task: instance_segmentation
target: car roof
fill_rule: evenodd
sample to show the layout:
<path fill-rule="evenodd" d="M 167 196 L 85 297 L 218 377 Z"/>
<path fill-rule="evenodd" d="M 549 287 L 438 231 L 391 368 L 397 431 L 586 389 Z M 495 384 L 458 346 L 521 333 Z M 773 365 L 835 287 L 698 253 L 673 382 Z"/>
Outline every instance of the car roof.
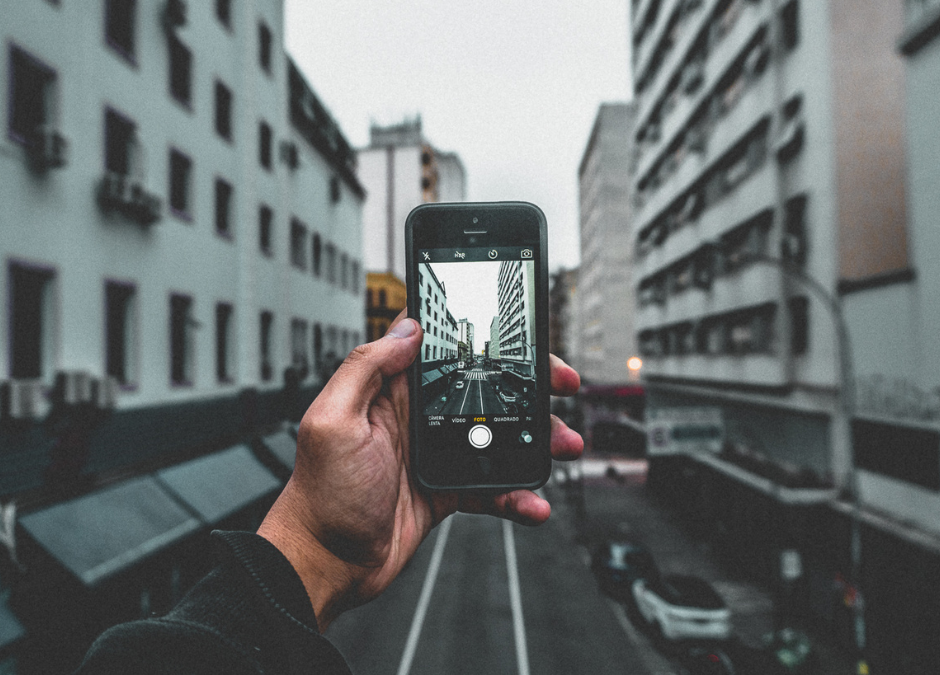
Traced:
<path fill-rule="evenodd" d="M 718 593 L 703 579 L 687 575 L 666 575 L 660 579 L 653 589 L 655 592 L 665 594 L 664 599 L 674 604 L 705 609 L 721 609 L 726 606 L 724 601 Z"/>

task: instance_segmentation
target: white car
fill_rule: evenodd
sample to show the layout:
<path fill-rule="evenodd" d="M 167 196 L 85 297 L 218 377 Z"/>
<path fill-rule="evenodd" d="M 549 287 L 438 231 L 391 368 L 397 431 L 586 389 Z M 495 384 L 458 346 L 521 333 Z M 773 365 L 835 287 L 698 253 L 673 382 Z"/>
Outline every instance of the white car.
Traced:
<path fill-rule="evenodd" d="M 465 384 L 464 381 L 459 381 L 455 384 L 455 388 L 457 389 L 461 389 L 464 388 Z"/>
<path fill-rule="evenodd" d="M 723 600 L 706 581 L 696 577 L 677 575 L 668 575 L 646 579 L 638 579 L 633 583 L 632 592 L 638 612 L 655 632 L 670 640 L 695 639 L 727 640 L 731 633 L 731 613 Z"/>

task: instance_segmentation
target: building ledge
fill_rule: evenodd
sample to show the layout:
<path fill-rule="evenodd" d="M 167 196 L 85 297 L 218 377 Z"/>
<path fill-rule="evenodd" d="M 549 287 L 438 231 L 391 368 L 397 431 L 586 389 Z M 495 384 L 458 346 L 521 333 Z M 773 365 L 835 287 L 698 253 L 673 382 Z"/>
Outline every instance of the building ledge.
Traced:
<path fill-rule="evenodd" d="M 901 539 L 916 546 L 926 549 L 936 554 L 940 554 L 940 534 L 928 531 L 909 521 L 902 521 L 883 513 L 872 510 L 863 506 L 858 512 L 859 518 L 861 523 Z M 856 510 L 851 502 L 843 500 L 833 500 L 831 504 L 833 509 L 851 518 Z"/>
<path fill-rule="evenodd" d="M 844 295 L 871 290 L 894 284 L 907 283 L 913 282 L 916 278 L 915 272 L 911 267 L 887 272 L 856 279 L 840 279 L 837 285 L 837 290 L 840 295 Z"/>
<path fill-rule="evenodd" d="M 940 35 L 940 6 L 928 11 L 912 26 L 908 28 L 898 41 L 898 49 L 905 56 L 909 57 L 914 55 Z"/>

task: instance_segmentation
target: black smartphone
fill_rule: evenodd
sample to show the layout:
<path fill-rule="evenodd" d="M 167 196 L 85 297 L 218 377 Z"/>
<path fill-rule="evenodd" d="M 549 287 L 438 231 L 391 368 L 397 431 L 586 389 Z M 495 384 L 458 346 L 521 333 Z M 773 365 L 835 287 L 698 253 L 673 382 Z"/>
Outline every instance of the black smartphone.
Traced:
<path fill-rule="evenodd" d="M 547 481 L 551 470 L 550 441 L 550 384 L 548 338 L 547 236 L 545 216 L 537 206 L 522 202 L 438 203 L 420 205 L 409 214 L 406 223 L 406 267 L 409 315 L 420 323 L 425 332 L 421 351 L 410 372 L 412 462 L 418 482 L 428 490 L 505 490 L 540 487 Z"/>

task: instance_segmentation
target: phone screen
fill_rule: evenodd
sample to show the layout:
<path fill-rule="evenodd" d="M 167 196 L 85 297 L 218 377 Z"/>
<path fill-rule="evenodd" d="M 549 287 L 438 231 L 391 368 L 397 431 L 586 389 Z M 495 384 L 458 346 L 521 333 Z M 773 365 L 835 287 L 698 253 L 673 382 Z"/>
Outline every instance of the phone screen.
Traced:
<path fill-rule="evenodd" d="M 538 408 L 536 302 L 538 246 L 532 245 L 416 249 L 419 319 L 425 334 L 419 358 L 420 378 L 418 433 L 423 443 L 448 457 L 432 464 L 453 469 L 462 466 L 485 482 L 499 483 L 510 480 L 515 458 L 521 462 L 529 450 L 540 446 L 541 425 L 536 423 Z"/>

